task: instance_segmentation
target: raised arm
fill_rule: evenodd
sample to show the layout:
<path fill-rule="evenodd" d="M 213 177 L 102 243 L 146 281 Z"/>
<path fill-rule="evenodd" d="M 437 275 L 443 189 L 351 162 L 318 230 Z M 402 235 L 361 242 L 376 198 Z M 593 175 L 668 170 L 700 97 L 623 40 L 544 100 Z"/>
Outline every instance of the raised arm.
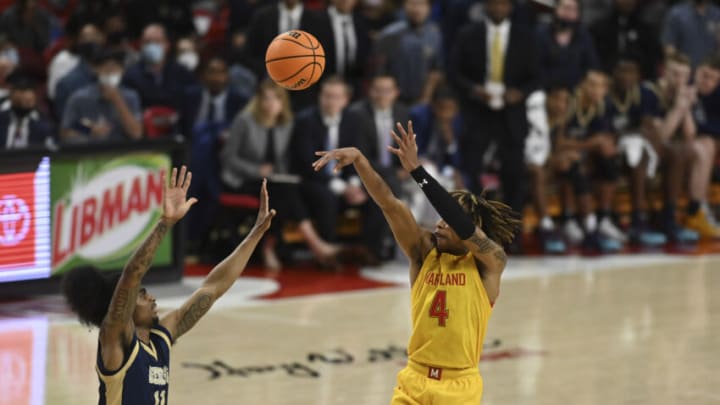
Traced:
<path fill-rule="evenodd" d="M 163 202 L 163 215 L 152 231 L 132 256 L 124 268 L 114 292 L 106 315 L 101 325 L 99 336 L 101 347 L 101 354 L 104 366 L 109 370 L 115 370 L 121 367 L 124 357 L 124 348 L 131 342 L 134 331 L 133 315 L 140 286 L 143 277 L 150 267 L 155 253 L 163 238 L 172 226 L 186 214 L 189 209 L 197 200 L 193 198 L 186 201 L 186 195 L 191 179 L 191 173 L 183 166 L 178 177 L 177 168 L 173 169 L 169 187 L 163 173 L 162 180 L 164 185 Z"/>
<path fill-rule="evenodd" d="M 178 309 L 171 312 L 163 317 L 160 323 L 170 332 L 174 339 L 179 338 L 194 326 L 209 310 L 213 303 L 225 293 L 233 284 L 244 270 L 249 259 L 265 232 L 269 229 L 275 210 L 269 210 L 269 199 L 267 191 L 267 183 L 265 179 L 262 184 L 259 212 L 254 226 L 248 235 L 233 252 L 214 268 L 205 279 L 201 287 L 193 293 L 191 297 Z"/>
<path fill-rule="evenodd" d="M 394 195 L 389 187 L 376 171 L 372 167 L 367 158 L 356 148 L 344 148 L 331 151 L 320 151 L 315 154 L 321 157 L 312 165 L 316 171 L 320 170 L 332 160 L 336 160 L 337 164 L 333 170 L 340 171 L 343 167 L 353 164 L 368 193 L 381 209 L 399 245 L 411 262 L 411 284 L 413 283 L 422 265 L 424 258 L 432 247 L 431 234 L 420 228 L 408 207 Z"/>

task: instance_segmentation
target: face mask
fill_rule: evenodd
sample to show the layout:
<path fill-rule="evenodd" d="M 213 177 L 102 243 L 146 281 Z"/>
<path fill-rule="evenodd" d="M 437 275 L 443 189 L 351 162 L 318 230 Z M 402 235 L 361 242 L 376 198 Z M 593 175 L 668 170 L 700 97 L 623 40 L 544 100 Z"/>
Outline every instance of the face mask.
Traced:
<path fill-rule="evenodd" d="M 559 30 L 563 30 L 574 29 L 578 25 L 578 21 L 569 20 L 564 18 L 556 17 L 555 20 L 555 27 Z"/>
<path fill-rule="evenodd" d="M 0 53 L 0 59 L 6 59 L 10 61 L 15 66 L 19 64 L 19 56 L 17 50 L 14 48 L 8 48 L 1 52 Z"/>
<path fill-rule="evenodd" d="M 19 118 L 23 118 L 29 114 L 33 110 L 30 108 L 28 108 L 16 106 L 11 106 L 12 110 L 15 115 Z"/>
<path fill-rule="evenodd" d="M 111 87 L 118 87 L 121 81 L 121 74 L 119 73 L 115 73 L 111 74 L 108 74 L 99 76 L 99 82 L 104 85 Z"/>
<path fill-rule="evenodd" d="M 164 55 L 164 50 L 162 45 L 158 43 L 152 42 L 145 44 L 142 48 L 142 55 L 144 59 L 152 64 L 157 64 L 163 61 Z"/>
<path fill-rule="evenodd" d="M 177 58 L 177 62 L 191 71 L 194 71 L 197 66 L 199 62 L 199 57 L 197 53 L 193 52 L 184 52 L 179 54 Z"/>

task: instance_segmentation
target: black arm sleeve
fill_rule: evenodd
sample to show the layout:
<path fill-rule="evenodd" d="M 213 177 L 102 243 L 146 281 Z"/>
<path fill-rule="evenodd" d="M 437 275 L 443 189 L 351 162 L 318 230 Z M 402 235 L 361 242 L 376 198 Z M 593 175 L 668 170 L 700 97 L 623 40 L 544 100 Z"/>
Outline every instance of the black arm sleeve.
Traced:
<path fill-rule="evenodd" d="M 457 234 L 463 240 L 467 240 L 475 233 L 475 226 L 470 217 L 464 211 L 458 203 L 433 177 L 428 174 L 421 165 L 410 173 L 425 194 L 432 205 L 443 219 Z"/>

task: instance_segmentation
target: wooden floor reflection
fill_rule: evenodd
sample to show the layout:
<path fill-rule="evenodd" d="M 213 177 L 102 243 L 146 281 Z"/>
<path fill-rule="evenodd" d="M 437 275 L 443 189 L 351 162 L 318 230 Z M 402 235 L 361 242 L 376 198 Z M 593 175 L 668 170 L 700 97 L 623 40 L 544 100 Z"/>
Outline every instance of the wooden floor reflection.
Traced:
<path fill-rule="evenodd" d="M 483 405 L 562 404 L 720 404 L 720 259 L 695 258 L 681 264 L 543 276 L 506 281 L 492 318 L 482 369 L 485 384 Z M 397 372 L 404 364 L 404 349 L 410 329 L 408 289 L 395 288 L 279 300 L 214 311 L 173 348 L 169 404 L 335 404 L 376 405 L 389 403 Z M 19 320 L 0 320 L 0 351 L 34 359 L 21 367 L 5 358 L 0 385 L 0 404 L 37 403 L 76 404 L 97 402 L 97 380 L 93 368 L 97 334 L 71 321 L 48 322 L 41 316 Z"/>

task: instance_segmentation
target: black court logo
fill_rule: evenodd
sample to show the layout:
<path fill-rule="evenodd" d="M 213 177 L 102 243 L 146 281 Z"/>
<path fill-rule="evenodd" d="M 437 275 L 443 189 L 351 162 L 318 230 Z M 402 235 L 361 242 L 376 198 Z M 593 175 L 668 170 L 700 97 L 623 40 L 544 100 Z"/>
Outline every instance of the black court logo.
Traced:
<path fill-rule="evenodd" d="M 302 34 L 296 31 L 290 31 L 286 34 L 296 39 L 298 39 L 300 38 Z"/>

